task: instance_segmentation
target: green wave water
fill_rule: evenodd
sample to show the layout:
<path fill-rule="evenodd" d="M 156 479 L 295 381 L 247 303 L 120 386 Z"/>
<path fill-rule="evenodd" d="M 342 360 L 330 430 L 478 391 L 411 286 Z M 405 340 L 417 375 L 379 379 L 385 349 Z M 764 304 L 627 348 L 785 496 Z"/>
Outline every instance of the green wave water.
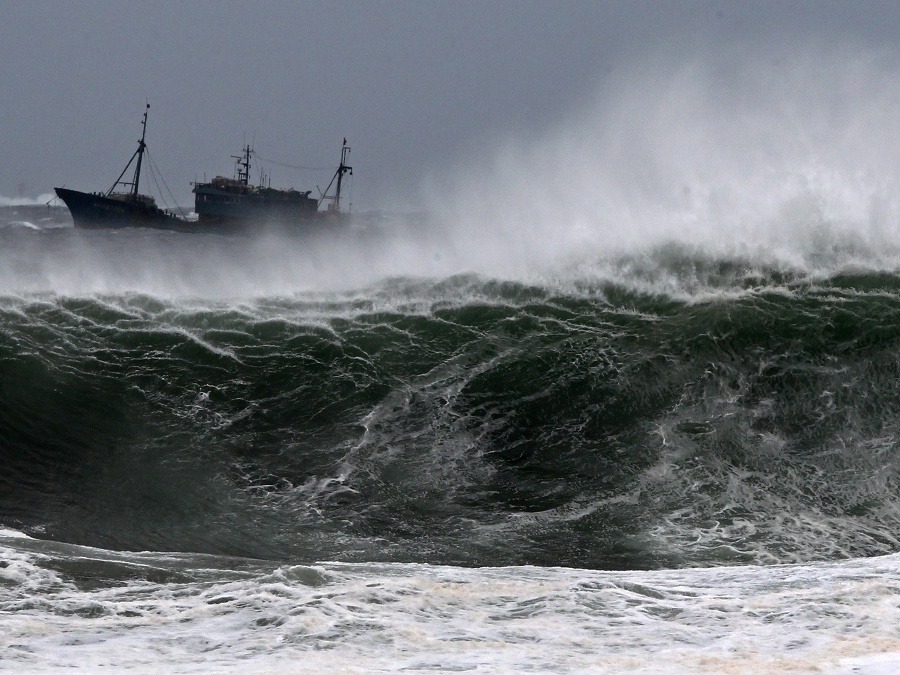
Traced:
<path fill-rule="evenodd" d="M 167 299 L 139 294 L 69 296 L 56 293 L 5 294 L 0 305 L 0 523 L 38 537 L 111 549 L 217 553 L 267 559 L 408 562 L 461 565 L 535 565 L 627 569 L 832 560 L 898 551 L 900 465 L 896 458 L 900 401 L 897 349 L 900 332 L 900 276 L 889 272 L 842 272 L 824 278 L 691 255 L 682 250 L 626 283 L 602 282 L 526 284 L 465 274 L 431 281 L 395 277 L 352 292 L 315 292 L 242 300 Z M 664 274 L 704 286 L 694 297 L 645 290 L 635 279 Z"/>

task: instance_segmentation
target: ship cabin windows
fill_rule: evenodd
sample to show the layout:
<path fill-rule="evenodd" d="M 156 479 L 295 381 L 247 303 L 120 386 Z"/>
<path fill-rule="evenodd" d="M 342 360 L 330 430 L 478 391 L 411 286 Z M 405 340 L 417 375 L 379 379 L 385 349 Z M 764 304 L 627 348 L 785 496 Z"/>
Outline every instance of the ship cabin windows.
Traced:
<path fill-rule="evenodd" d="M 238 200 L 236 196 L 198 193 L 196 196 L 196 201 L 198 202 L 220 204 L 236 204 Z"/>

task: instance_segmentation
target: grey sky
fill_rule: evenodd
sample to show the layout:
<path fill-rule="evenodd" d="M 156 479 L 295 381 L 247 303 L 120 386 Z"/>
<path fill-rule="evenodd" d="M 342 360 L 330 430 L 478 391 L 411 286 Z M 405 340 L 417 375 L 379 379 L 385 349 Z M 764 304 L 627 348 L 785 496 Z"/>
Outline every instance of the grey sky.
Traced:
<path fill-rule="evenodd" d="M 639 60 L 676 61 L 697 52 L 711 55 L 742 44 L 761 45 L 813 40 L 826 44 L 850 41 L 896 52 L 900 33 L 900 2 L 460 2 L 298 2 L 262 0 L 255 2 L 0 2 L 0 131 L 0 195 L 38 195 L 59 184 L 82 190 L 107 189 L 135 148 L 144 100 L 152 104 L 147 143 L 165 178 L 181 202 L 190 203 L 190 180 L 232 171 L 229 158 L 245 140 L 253 140 L 259 155 L 290 164 L 334 166 L 344 136 L 353 147 L 354 201 L 361 208 L 410 205 L 423 175 L 461 161 L 498 137 L 537 135 L 602 92 L 607 77 Z M 309 189 L 328 180 L 328 171 L 305 175 L 273 165 L 273 185 Z"/>

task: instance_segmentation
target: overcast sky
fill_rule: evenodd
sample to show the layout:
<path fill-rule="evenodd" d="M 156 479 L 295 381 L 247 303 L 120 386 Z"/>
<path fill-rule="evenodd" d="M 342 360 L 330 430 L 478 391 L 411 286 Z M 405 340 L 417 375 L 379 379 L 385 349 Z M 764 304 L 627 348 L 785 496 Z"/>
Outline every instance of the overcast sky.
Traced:
<path fill-rule="evenodd" d="M 709 58 L 747 44 L 764 51 L 767 46 L 813 41 L 826 45 L 850 42 L 896 53 L 900 36 L 900 2 L 614 2 L 464 2 L 301 2 L 294 0 L 258 0 L 254 2 L 41 2 L 0 0 L 0 196 L 37 196 L 59 185 L 91 191 L 107 189 L 135 148 L 145 99 L 151 106 L 147 145 L 180 202 L 190 203 L 190 181 L 232 172 L 230 158 L 247 139 L 262 157 L 289 164 L 334 167 L 344 136 L 353 148 L 355 208 L 414 206 L 423 176 L 463 162 L 500 138 L 538 136 L 600 95 L 609 78 L 638 62 L 674 63 L 700 53 Z M 272 185 L 308 189 L 328 181 L 329 171 L 303 173 L 271 164 Z"/>

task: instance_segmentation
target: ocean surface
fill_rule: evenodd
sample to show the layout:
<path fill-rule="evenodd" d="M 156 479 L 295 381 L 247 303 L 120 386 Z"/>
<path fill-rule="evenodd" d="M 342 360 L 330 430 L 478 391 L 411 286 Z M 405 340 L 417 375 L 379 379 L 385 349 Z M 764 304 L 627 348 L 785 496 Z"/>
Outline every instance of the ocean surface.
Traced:
<path fill-rule="evenodd" d="M 7 202 L 0 219 L 0 669 L 38 671 L 133 669 L 138 672 L 869 672 L 895 672 L 900 655 L 900 267 L 894 234 L 820 217 L 814 225 L 797 208 L 782 214 L 777 236 L 726 247 L 697 234 L 606 248 L 575 233 L 563 242 L 533 229 L 497 243 L 466 229 L 449 230 L 425 215 L 366 214 L 345 231 L 246 238 L 130 230 L 107 232 L 75 230 L 65 209 Z"/>

